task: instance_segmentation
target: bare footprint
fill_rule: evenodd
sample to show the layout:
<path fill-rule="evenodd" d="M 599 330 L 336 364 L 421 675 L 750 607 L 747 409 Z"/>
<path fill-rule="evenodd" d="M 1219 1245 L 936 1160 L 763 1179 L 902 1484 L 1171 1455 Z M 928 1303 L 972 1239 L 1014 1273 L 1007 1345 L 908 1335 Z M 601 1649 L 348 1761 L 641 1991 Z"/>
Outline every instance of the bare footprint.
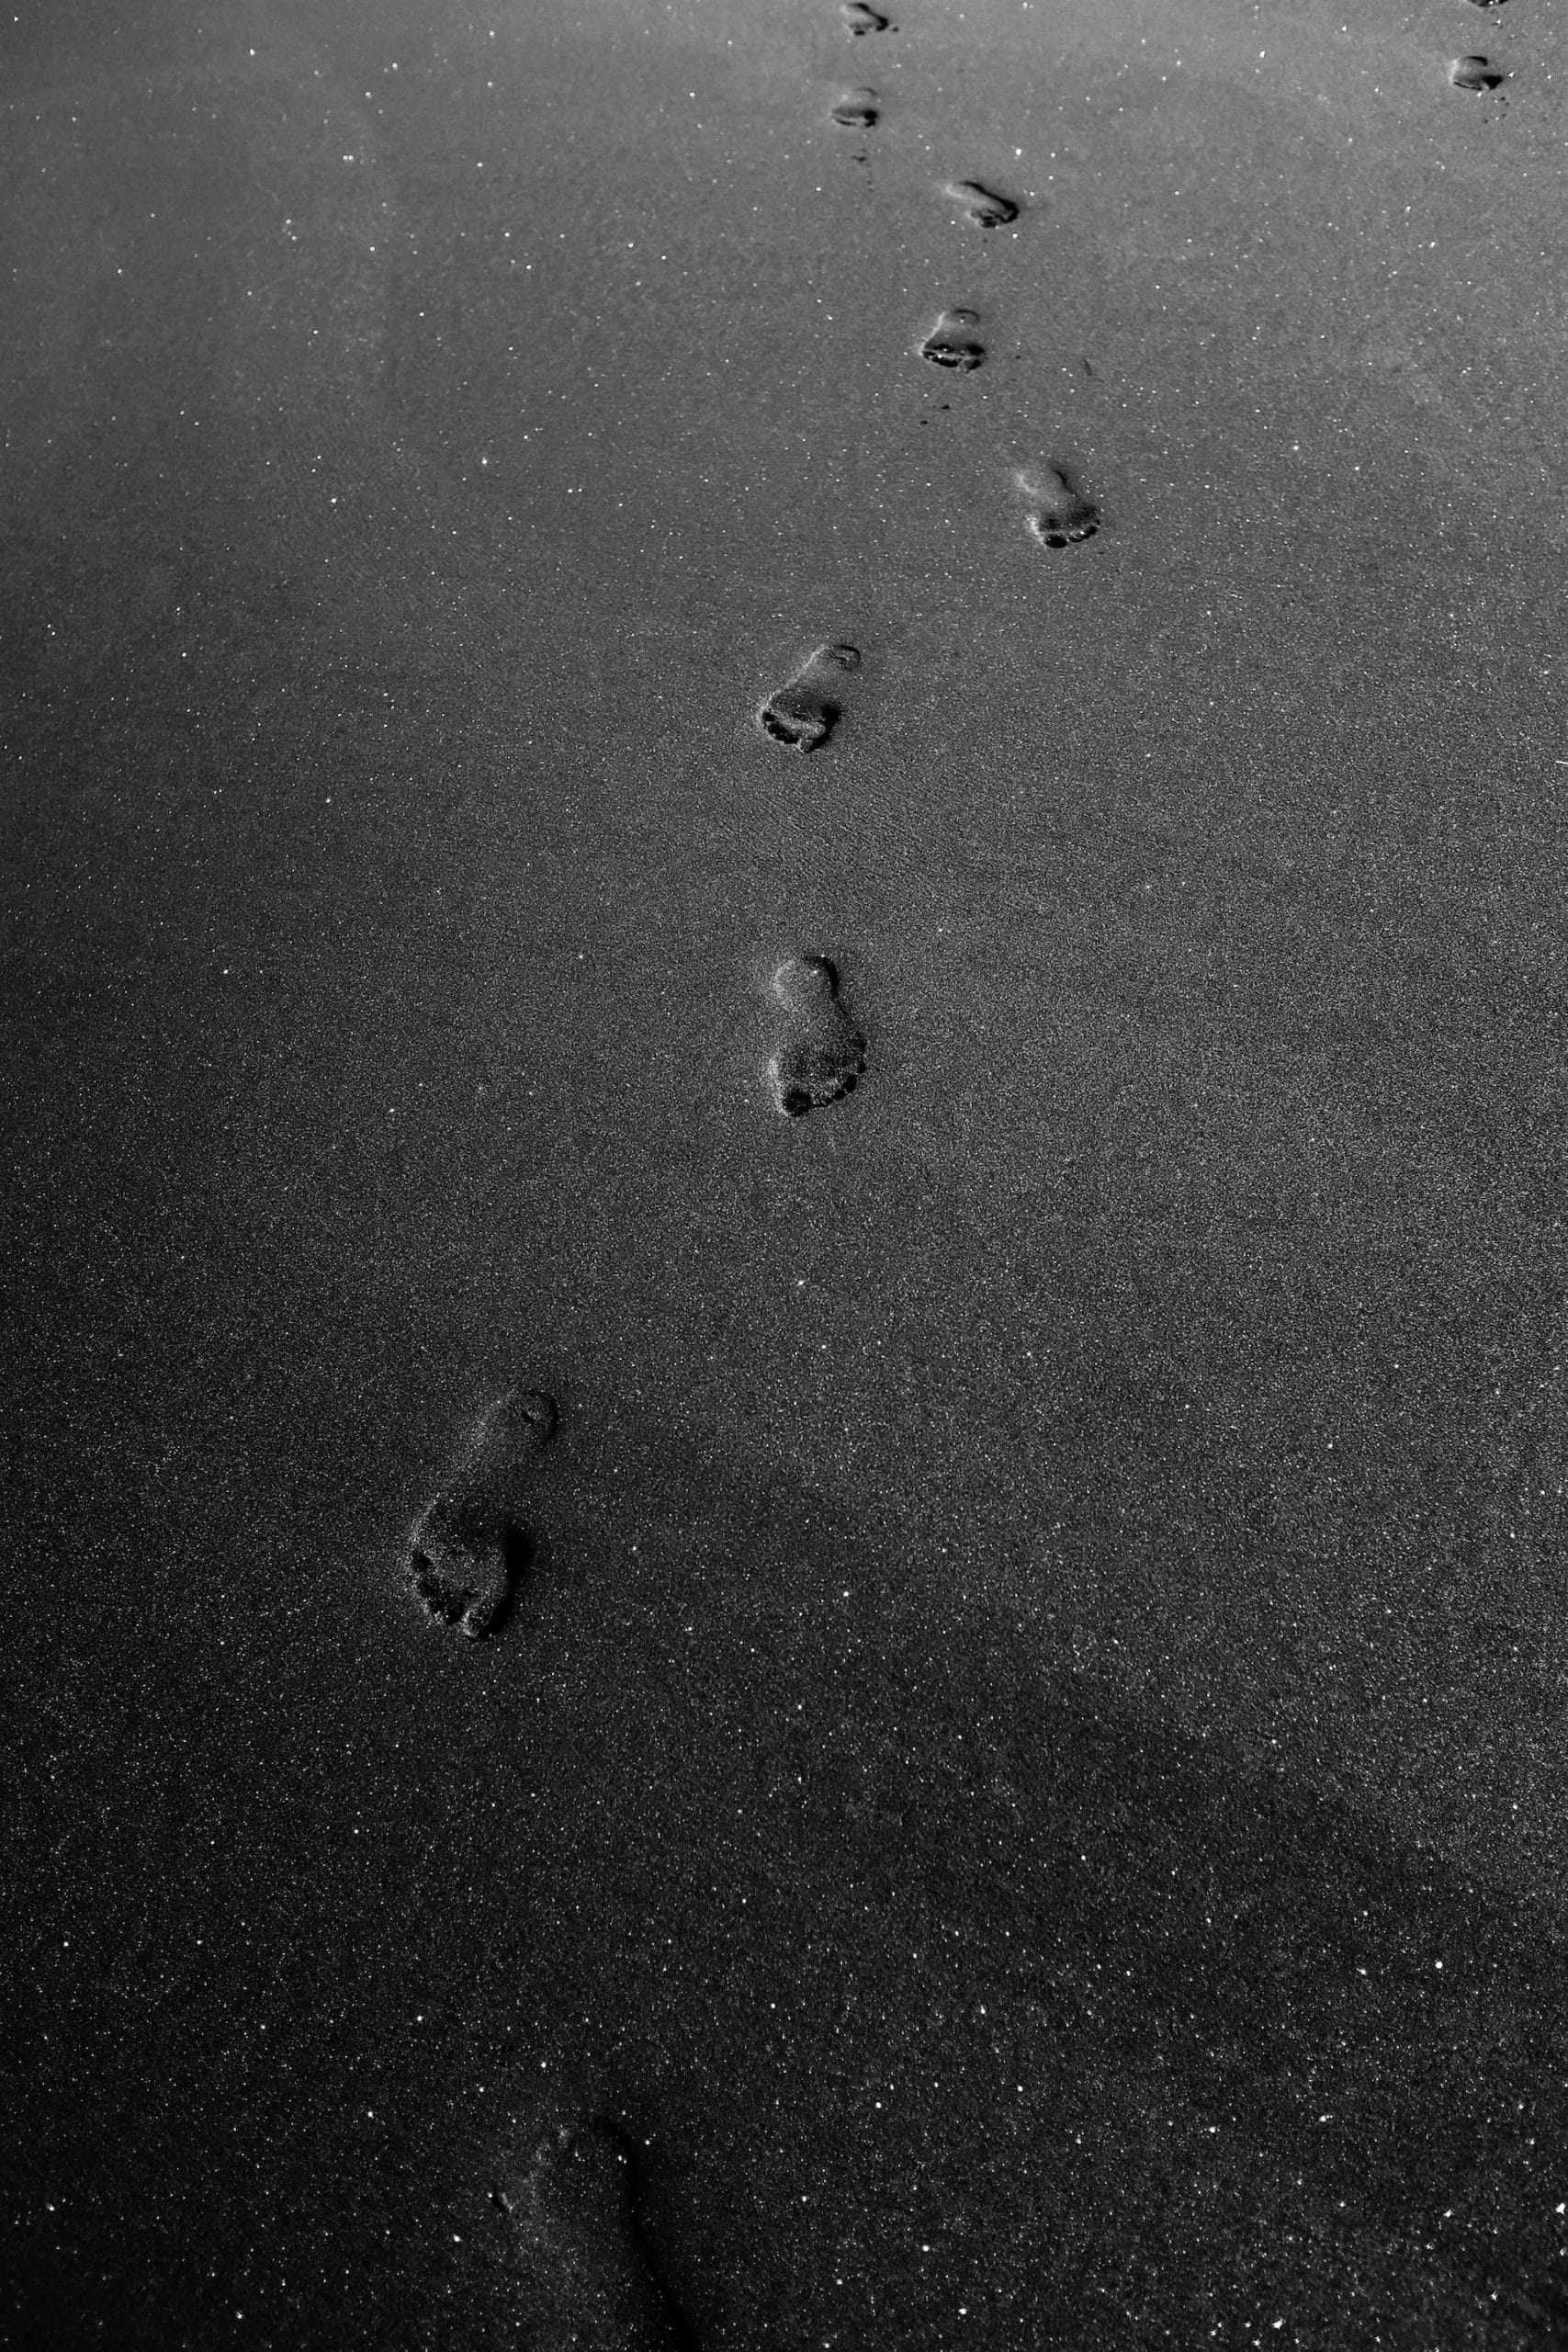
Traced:
<path fill-rule="evenodd" d="M 1482 55 L 1472 54 L 1454 58 L 1450 68 L 1450 81 L 1459 89 L 1472 92 L 1489 92 L 1498 87 L 1506 77 L 1502 72 L 1492 66 L 1487 58 Z"/>
<path fill-rule="evenodd" d="M 789 1029 L 768 1067 L 777 1109 L 794 1118 L 840 1099 L 853 1089 L 865 1066 L 865 1043 L 839 1000 L 839 980 L 835 967 L 824 957 L 791 956 L 779 965 L 773 977 L 773 992 L 790 1017 Z"/>
<path fill-rule="evenodd" d="M 493 2193 L 496 2203 L 513 2222 L 514 2253 L 522 2285 L 522 2339 L 533 2352 L 681 2352 L 692 2340 L 652 2267 L 642 2233 L 635 2159 L 628 2142 L 614 2125 L 598 2120 L 574 2131 L 563 2127 L 536 2147 L 528 2163 L 504 2177 Z"/>
<path fill-rule="evenodd" d="M 968 220 L 983 229 L 1010 224 L 1018 219 L 1020 208 L 1017 203 L 974 180 L 957 180 L 945 184 L 943 194 L 961 206 Z"/>
<path fill-rule="evenodd" d="M 758 723 L 773 741 L 807 754 L 827 741 L 841 711 L 835 690 L 840 680 L 859 668 L 861 657 L 856 647 L 837 640 L 818 647 L 791 678 L 767 698 L 757 713 Z"/>
<path fill-rule="evenodd" d="M 517 1515 L 540 1453 L 553 1433 L 558 1417 L 552 1400 L 539 1392 L 515 1389 L 507 1392 L 487 1409 L 446 1483 L 421 1514 L 410 1539 L 409 1570 L 415 1593 L 433 1621 L 454 1626 L 469 1639 L 480 1639 L 496 1630 L 503 1619 L 528 1548 Z"/>
<path fill-rule="evenodd" d="M 862 87 L 844 91 L 831 108 L 831 119 L 841 127 L 870 128 L 878 121 L 880 109 L 875 90 Z"/>
<path fill-rule="evenodd" d="M 846 0 L 839 12 L 849 33 L 855 38 L 889 30 L 889 19 L 869 6 L 862 5 L 862 0 Z"/>
<path fill-rule="evenodd" d="M 934 365 L 952 370 L 970 371 L 982 366 L 986 348 L 971 332 L 978 323 L 978 312 L 964 308 L 953 308 L 943 311 L 919 347 L 919 355 Z"/>
<path fill-rule="evenodd" d="M 1095 537 L 1100 527 L 1099 509 L 1076 486 L 1066 469 L 1054 464 L 1036 471 L 1019 470 L 1013 479 L 1031 506 L 1026 517 L 1028 528 L 1044 547 L 1059 550 Z"/>

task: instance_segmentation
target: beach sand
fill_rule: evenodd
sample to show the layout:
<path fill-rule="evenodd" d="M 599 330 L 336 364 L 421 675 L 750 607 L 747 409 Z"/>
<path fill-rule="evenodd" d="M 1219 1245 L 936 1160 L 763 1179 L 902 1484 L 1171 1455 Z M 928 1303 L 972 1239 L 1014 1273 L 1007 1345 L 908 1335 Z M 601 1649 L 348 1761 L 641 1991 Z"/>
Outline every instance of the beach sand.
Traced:
<path fill-rule="evenodd" d="M 5 2340 L 20 2345 L 836 2347 L 1520 2346 L 1568 2337 L 1563 1168 L 1563 33 L 1542 0 L 1348 14 L 1327 2 L 911 0 L 858 35 L 831 0 L 103 6 L 19 0 L 0 40 L 5 95 L 6 1242 L 12 1459 Z M 1455 87 L 1451 61 L 1480 51 L 1503 81 Z"/>

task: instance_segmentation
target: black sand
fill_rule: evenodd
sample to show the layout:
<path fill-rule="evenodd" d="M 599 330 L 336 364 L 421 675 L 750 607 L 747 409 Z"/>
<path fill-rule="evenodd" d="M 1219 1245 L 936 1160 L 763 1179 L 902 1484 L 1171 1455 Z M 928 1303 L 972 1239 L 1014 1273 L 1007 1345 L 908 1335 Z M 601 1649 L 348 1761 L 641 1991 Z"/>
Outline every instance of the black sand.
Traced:
<path fill-rule="evenodd" d="M 79 4 L 6 12 L 4 705 L 13 1603 L 9 1656 L 4 2331 L 19 2346 L 516 2345 L 534 2324 L 507 2182 L 563 2129 L 622 2154 L 560 2227 L 579 2262 L 604 2213 L 604 2312 L 699 2346 L 1542 2346 L 1568 2335 L 1562 1363 L 1562 31 L 1541 0 L 1351 20 L 1326 7 L 902 6 L 863 37 L 828 0 L 676 12 L 535 0 L 488 18 L 411 0 L 109 15 Z M 410 1588 L 408 1534 L 492 1401 L 513 1386 L 555 1398 L 560 1425 L 527 1488 L 527 1558 L 492 1640 L 449 1640 Z M 805 1119 L 773 1115 L 774 971 L 792 955 L 832 958 L 866 1074 Z M 842 718 L 807 761 L 782 759 L 755 714 L 815 644 L 862 650 Z M 1092 503 L 1094 537 L 1052 551 L 1029 530 L 1026 480 Z M 919 346 L 955 310 L 976 313 L 984 365 L 939 373 Z M 962 181 L 1020 207 L 982 234 L 942 191 Z M 861 138 L 830 116 L 863 74 L 881 111 Z M 1495 89 L 1449 79 L 1483 37 Z"/>

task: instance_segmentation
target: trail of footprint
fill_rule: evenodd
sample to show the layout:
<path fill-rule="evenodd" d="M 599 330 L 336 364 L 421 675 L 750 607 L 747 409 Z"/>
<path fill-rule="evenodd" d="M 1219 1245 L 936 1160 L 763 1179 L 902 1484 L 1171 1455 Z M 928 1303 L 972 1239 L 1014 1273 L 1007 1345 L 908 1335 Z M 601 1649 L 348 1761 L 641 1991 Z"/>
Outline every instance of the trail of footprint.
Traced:
<path fill-rule="evenodd" d="M 608 2121 L 597 2120 L 575 2131 L 563 2127 L 536 2147 L 526 2166 L 506 2176 L 492 2194 L 513 2225 L 515 2256 L 522 2282 L 522 2339 L 533 2352 L 688 2352 L 694 2339 L 656 2275 L 643 2240 L 634 2155 L 623 2134 Z"/>
<path fill-rule="evenodd" d="M 862 5 L 862 0 L 846 0 L 839 12 L 849 33 L 854 38 L 884 32 L 889 29 L 890 20 L 870 6 Z"/>
<path fill-rule="evenodd" d="M 944 184 L 943 194 L 961 206 L 968 220 L 983 229 L 1010 224 L 1019 218 L 1020 207 L 1016 202 L 974 180 L 958 180 Z"/>
<path fill-rule="evenodd" d="M 859 669 L 861 656 L 856 647 L 838 640 L 817 647 L 794 675 L 770 695 L 757 712 L 758 723 L 773 741 L 807 754 L 827 740 L 841 712 L 835 690 L 840 678 Z"/>
<path fill-rule="evenodd" d="M 978 313 L 969 309 L 954 307 L 943 311 L 928 335 L 919 346 L 919 355 L 932 364 L 951 370 L 970 371 L 978 368 L 985 360 L 985 346 L 970 331 L 978 324 Z"/>
<path fill-rule="evenodd" d="M 862 87 L 844 91 L 831 108 L 831 119 L 841 127 L 870 128 L 878 121 L 880 109 L 875 90 Z"/>
<path fill-rule="evenodd" d="M 778 966 L 773 977 L 773 992 L 790 1017 L 788 1031 L 768 1067 L 777 1109 L 786 1116 L 795 1117 L 838 1100 L 852 1090 L 865 1068 L 865 1043 L 839 1000 L 839 979 L 835 967 L 825 957 L 792 955 Z"/>
<path fill-rule="evenodd" d="M 516 1515 L 540 1453 L 556 1428 L 557 1413 L 552 1400 L 537 1391 L 509 1390 L 488 1408 L 446 1484 L 421 1514 L 410 1539 L 409 1570 L 415 1593 L 433 1621 L 454 1626 L 468 1638 L 478 1640 L 494 1632 L 504 1619 L 517 1577 L 527 1557 L 527 1543 Z"/>
<path fill-rule="evenodd" d="M 1026 517 L 1027 527 L 1043 545 L 1058 550 L 1095 537 L 1100 527 L 1099 509 L 1077 489 L 1066 469 L 1053 463 L 1037 473 L 1021 470 L 1014 474 L 1015 482 L 1032 506 Z"/>
<path fill-rule="evenodd" d="M 1472 92 L 1488 92 L 1497 88 L 1506 77 L 1502 72 L 1492 66 L 1484 55 L 1471 54 L 1453 59 L 1450 68 L 1450 79 L 1455 87 Z"/>

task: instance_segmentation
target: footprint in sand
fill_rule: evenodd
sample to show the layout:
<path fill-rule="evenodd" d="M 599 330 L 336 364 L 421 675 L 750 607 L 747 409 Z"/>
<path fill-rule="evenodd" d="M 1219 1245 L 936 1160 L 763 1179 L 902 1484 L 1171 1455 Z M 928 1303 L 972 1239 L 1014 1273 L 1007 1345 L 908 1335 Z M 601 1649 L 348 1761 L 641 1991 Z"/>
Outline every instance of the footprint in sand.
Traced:
<path fill-rule="evenodd" d="M 807 754 L 827 740 L 841 710 L 835 690 L 842 677 L 859 669 L 861 655 L 854 646 L 840 641 L 819 645 L 791 677 L 767 698 L 757 713 L 758 723 L 773 741 Z"/>
<path fill-rule="evenodd" d="M 831 108 L 831 119 L 840 126 L 863 129 L 874 126 L 878 121 L 880 110 L 875 91 L 868 88 L 857 88 L 844 91 Z"/>
<path fill-rule="evenodd" d="M 1502 72 L 1493 67 L 1485 56 L 1472 54 L 1454 58 L 1450 68 L 1450 81 L 1459 89 L 1472 92 L 1489 92 L 1498 87 L 1506 77 Z"/>
<path fill-rule="evenodd" d="M 513 1389 L 505 1393 L 485 1413 L 446 1484 L 422 1513 L 410 1538 L 409 1570 L 415 1593 L 433 1621 L 455 1627 L 469 1639 L 483 1639 L 502 1623 L 528 1548 L 517 1516 L 540 1453 L 553 1433 L 558 1417 L 552 1400 L 539 1392 Z"/>
<path fill-rule="evenodd" d="M 1099 510 L 1076 486 L 1065 469 L 1052 464 L 1036 472 L 1019 470 L 1013 479 L 1031 506 L 1025 520 L 1032 535 L 1047 548 L 1060 549 L 1093 537 L 1100 528 Z"/>
<path fill-rule="evenodd" d="M 985 359 L 985 347 L 971 332 L 978 323 L 978 312 L 964 308 L 953 308 L 943 311 L 926 338 L 919 345 L 919 355 L 934 365 L 952 370 L 969 371 L 979 368 Z"/>
<path fill-rule="evenodd" d="M 840 1001 L 837 968 L 823 956 L 790 956 L 774 970 L 772 984 L 773 994 L 789 1016 L 789 1029 L 768 1068 L 777 1109 L 794 1118 L 840 1099 L 853 1089 L 865 1066 L 865 1042 Z"/>
<path fill-rule="evenodd" d="M 635 2160 L 630 2145 L 615 2125 L 598 2120 L 575 2131 L 562 2127 L 536 2147 L 527 2164 L 504 2177 L 492 2195 L 513 2224 L 515 2262 L 521 2279 L 521 2340 L 534 2352 L 681 2352 L 693 2339 L 657 2277 L 644 2243 Z"/>
<path fill-rule="evenodd" d="M 889 29 L 890 20 L 874 8 L 861 4 L 861 0 L 846 0 L 839 12 L 849 33 L 854 38 L 884 32 Z"/>
<path fill-rule="evenodd" d="M 945 184 L 943 193 L 961 207 L 969 220 L 983 229 L 1010 224 L 1019 218 L 1020 208 L 1017 203 L 974 180 L 956 180 Z"/>

